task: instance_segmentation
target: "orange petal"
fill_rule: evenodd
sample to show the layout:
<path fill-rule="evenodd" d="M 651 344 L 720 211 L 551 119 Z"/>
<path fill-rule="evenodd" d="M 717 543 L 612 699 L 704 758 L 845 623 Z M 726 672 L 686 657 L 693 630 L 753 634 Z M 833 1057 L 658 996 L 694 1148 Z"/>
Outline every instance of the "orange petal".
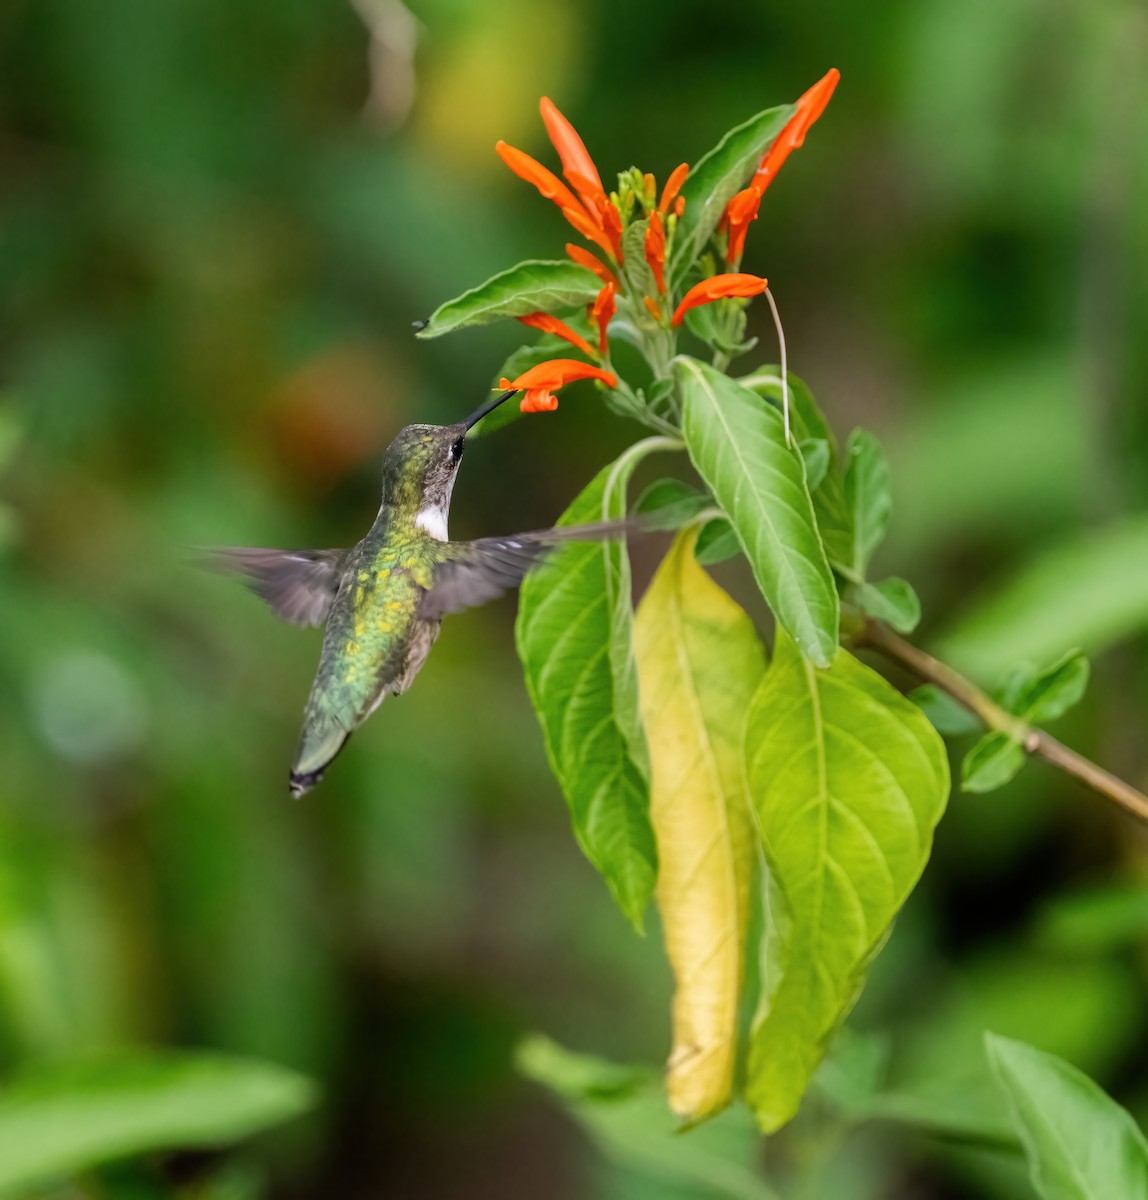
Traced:
<path fill-rule="evenodd" d="M 663 294 L 665 290 L 664 274 L 665 254 L 665 240 L 662 214 L 655 210 L 650 216 L 644 246 L 646 260 L 654 274 L 658 292 Z"/>
<path fill-rule="evenodd" d="M 606 283 L 616 283 L 615 276 L 602 262 L 586 249 L 575 244 L 566 244 L 565 248 L 570 258 L 576 263 L 590 270 Z"/>
<path fill-rule="evenodd" d="M 673 206 L 673 212 L 679 219 L 683 216 L 686 205 L 685 197 L 679 195 L 675 200 Z"/>
<path fill-rule="evenodd" d="M 727 261 L 732 264 L 739 262 L 742 256 L 749 225 L 757 218 L 762 192 L 752 185 L 735 194 L 728 203 L 722 217 L 721 226 L 728 230 Z"/>
<path fill-rule="evenodd" d="M 518 317 L 517 319 L 525 325 L 562 338 L 590 357 L 595 357 L 594 348 L 584 338 L 558 318 L 541 311 Z"/>
<path fill-rule="evenodd" d="M 671 318 L 671 326 L 679 326 L 684 318 L 686 312 L 693 308 L 724 298 L 738 297 L 743 298 L 750 297 L 764 292 L 768 284 L 766 279 L 751 274 L 729 273 L 713 276 L 692 287 L 685 295 Z"/>
<path fill-rule="evenodd" d="M 587 216 L 583 208 L 579 205 L 575 207 L 564 207 L 562 211 L 565 218 L 578 232 L 601 248 L 609 256 L 616 257 L 612 242 L 605 232 Z"/>
<path fill-rule="evenodd" d="M 506 390 L 558 389 L 573 381 L 590 378 L 597 379 L 612 387 L 617 385 L 617 376 L 592 364 L 570 359 L 555 359 L 545 361 L 530 368 L 512 381 L 502 380 L 501 387 Z"/>
<path fill-rule="evenodd" d="M 578 207 L 577 198 L 556 176 L 540 163 L 528 155 L 500 140 L 496 145 L 496 151 L 510 169 L 521 178 L 534 185 L 544 197 L 553 201 L 561 208 Z"/>
<path fill-rule="evenodd" d="M 808 131 L 824 111 L 840 78 L 840 72 L 833 68 L 797 101 L 797 111 L 774 141 L 755 174 L 753 183 L 762 193 L 768 187 L 792 150 L 801 146 Z"/>
<path fill-rule="evenodd" d="M 689 173 L 689 167 L 688 163 L 682 163 L 672 172 L 667 181 L 658 205 L 658 210 L 664 215 L 670 211 L 670 207 L 678 197 L 678 193 Z"/>
<path fill-rule="evenodd" d="M 562 161 L 564 174 L 569 180 L 572 172 L 582 176 L 593 186 L 595 192 L 602 193 L 603 187 L 595 165 L 578 133 L 548 97 L 541 97 L 540 111 L 549 136 Z"/>
<path fill-rule="evenodd" d="M 520 412 L 527 413 L 554 411 L 558 406 L 558 398 L 545 388 L 528 389 L 520 403 Z"/>
<path fill-rule="evenodd" d="M 616 312 L 615 286 L 612 279 L 602 288 L 591 307 L 591 317 L 597 324 L 599 331 L 599 353 L 605 356 L 607 345 L 607 329 L 610 321 Z"/>

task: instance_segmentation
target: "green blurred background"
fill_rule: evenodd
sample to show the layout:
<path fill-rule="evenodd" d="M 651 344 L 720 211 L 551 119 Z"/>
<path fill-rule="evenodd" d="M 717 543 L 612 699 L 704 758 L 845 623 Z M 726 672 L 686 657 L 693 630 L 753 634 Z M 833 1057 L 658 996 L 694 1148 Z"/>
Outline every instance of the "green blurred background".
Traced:
<path fill-rule="evenodd" d="M 320 635 L 282 626 L 233 583 L 196 572 L 189 547 L 207 544 L 346 546 L 363 534 L 377 507 L 381 449 L 404 422 L 457 420 L 479 401 L 522 330 L 505 324 L 421 344 L 410 327 L 440 302 L 521 258 L 561 256 L 562 218 L 493 155 L 499 136 L 548 161 L 536 99 L 548 93 L 581 130 L 604 175 L 636 163 L 662 177 L 754 111 L 795 97 L 832 65 L 843 73 L 833 104 L 766 198 L 745 265 L 768 276 L 785 318 L 792 367 L 809 382 L 841 434 L 864 423 L 890 447 L 897 507 L 883 566 L 914 581 L 926 605 L 922 637 L 989 684 L 1017 660 L 1048 661 L 1076 644 L 1098 655 L 1088 700 L 1057 734 L 1144 787 L 1148 585 L 1148 14 L 1140 0 L 792 4 L 420 0 L 178 0 L 4 0 L 0 14 L 0 1073 L 130 1044 L 214 1047 L 300 1068 L 324 1086 L 317 1113 L 246 1152 L 273 1197 L 618 1197 L 722 1195 L 607 1164 L 546 1093 L 515 1074 L 513 1045 L 534 1028 L 580 1050 L 656 1065 L 667 1052 L 670 981 L 656 934 L 635 938 L 573 842 L 519 675 L 510 599 L 451 619 L 414 691 L 384 708 L 305 803 L 288 803 L 285 781 Z M 905 1088 L 957 1081 L 984 1026 L 1068 1056 L 1142 1116 L 1148 1113 L 1143 830 L 1039 765 L 999 794 L 955 798 L 926 879 L 904 915 L 852 1025 L 884 1032 Z M 469 537 L 549 524 L 587 478 L 638 433 L 572 389 L 555 415 L 522 421 L 472 447 L 456 491 L 452 531 Z M 818 1199 L 1018 1196 L 1025 1185 L 1005 1159 L 880 1126 L 850 1136 Z M 748 581 L 728 567 L 720 578 L 749 602 Z M 184 1164 L 191 1185 L 213 1162 Z"/>

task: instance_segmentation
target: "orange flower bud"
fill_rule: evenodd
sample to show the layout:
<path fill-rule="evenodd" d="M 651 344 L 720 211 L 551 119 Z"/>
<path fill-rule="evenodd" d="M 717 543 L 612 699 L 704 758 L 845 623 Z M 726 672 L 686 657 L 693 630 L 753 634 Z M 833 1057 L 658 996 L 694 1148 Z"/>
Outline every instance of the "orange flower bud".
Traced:
<path fill-rule="evenodd" d="M 561 208 L 578 207 L 577 198 L 556 176 L 540 163 L 520 150 L 500 140 L 496 144 L 496 151 L 510 169 L 521 178 L 535 186 L 544 197 L 553 201 Z"/>
<path fill-rule="evenodd" d="M 599 353 L 605 356 L 607 345 L 607 329 L 610 321 L 616 312 L 615 287 L 613 281 L 609 281 L 600 291 L 591 308 L 591 319 L 596 322 L 599 330 Z"/>
<path fill-rule="evenodd" d="M 597 169 L 580 136 L 549 98 L 543 96 L 540 101 L 540 112 L 550 138 L 563 164 L 563 172 L 569 180 L 572 173 L 580 175 L 599 193 L 603 191 L 602 185 Z"/>
<path fill-rule="evenodd" d="M 665 292 L 664 272 L 665 256 L 665 241 L 663 219 L 660 211 L 654 211 L 650 216 L 644 244 L 646 260 L 654 275 L 659 294 Z"/>
<path fill-rule="evenodd" d="M 689 167 L 688 163 L 682 163 L 672 172 L 667 181 L 658 205 L 658 210 L 665 216 L 678 198 L 678 193 L 689 173 Z M 684 198 L 681 206 L 684 210 Z"/>
<path fill-rule="evenodd" d="M 750 274 L 731 273 L 716 275 L 700 282 L 687 292 L 671 318 L 671 326 L 678 327 L 690 309 L 724 298 L 747 298 L 764 292 L 769 283 L 766 279 Z"/>

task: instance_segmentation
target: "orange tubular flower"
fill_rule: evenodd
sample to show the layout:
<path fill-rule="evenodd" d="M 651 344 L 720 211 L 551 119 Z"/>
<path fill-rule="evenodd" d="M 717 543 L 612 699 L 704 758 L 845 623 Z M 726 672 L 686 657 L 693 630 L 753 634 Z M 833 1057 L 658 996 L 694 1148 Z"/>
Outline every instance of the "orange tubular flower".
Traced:
<path fill-rule="evenodd" d="M 753 186 L 763 193 L 786 160 L 790 152 L 802 146 L 806 134 L 825 109 L 840 78 L 840 72 L 833 68 L 797 101 L 797 112 L 788 122 L 770 148 L 754 176 Z"/>
<path fill-rule="evenodd" d="M 587 250 L 575 244 L 566 244 L 565 248 L 569 256 L 575 263 L 584 267 L 591 271 L 606 283 L 616 283 L 615 277 L 608 267 Z"/>
<path fill-rule="evenodd" d="M 682 163 L 672 172 L 667 181 L 658 205 L 658 210 L 663 216 L 667 214 L 678 198 L 678 193 L 689 173 L 689 167 L 688 163 Z M 684 199 L 681 206 L 684 210 Z"/>
<path fill-rule="evenodd" d="M 547 96 L 540 99 L 540 112 L 548 134 L 562 162 L 564 175 L 572 182 L 577 190 L 582 191 L 571 177 L 573 173 L 581 177 L 589 195 L 605 194 L 597 169 L 582 140 L 574 128 Z"/>
<path fill-rule="evenodd" d="M 671 318 L 671 326 L 678 327 L 690 309 L 724 298 L 747 298 L 764 292 L 768 284 L 767 279 L 749 274 L 732 273 L 715 275 L 692 287 L 685 295 Z"/>
<path fill-rule="evenodd" d="M 574 228 L 585 237 L 599 246 L 609 256 L 616 257 L 613 244 L 605 232 L 586 214 L 581 206 L 577 208 L 562 208 L 563 215 Z"/>
<path fill-rule="evenodd" d="M 578 200 L 570 190 L 551 172 L 539 162 L 516 148 L 500 140 L 496 144 L 495 149 L 506 165 L 517 175 L 537 188 L 544 197 L 553 201 L 564 211 L 568 208 L 580 208 Z"/>
<path fill-rule="evenodd" d="M 839 71 L 832 69 L 799 99 L 796 113 L 783 128 L 768 150 L 748 187 L 735 195 L 727 204 L 721 224 L 728 231 L 727 262 L 732 265 L 740 262 L 749 225 L 757 218 L 761 198 L 792 150 L 800 147 L 808 130 L 825 109 L 840 77 Z"/>
<path fill-rule="evenodd" d="M 550 393 L 573 381 L 590 378 L 601 380 L 612 388 L 617 386 L 617 376 L 592 364 L 570 359 L 553 359 L 535 365 L 512 381 L 505 378 L 500 379 L 501 390 L 521 390 L 527 393 L 519 405 L 522 412 L 552 411 L 557 407 L 557 398 Z"/>
<path fill-rule="evenodd" d="M 589 357 L 595 357 L 595 350 L 584 338 L 558 318 L 540 311 L 516 318 L 523 324 L 546 333 L 553 334 L 564 339 Z"/>
<path fill-rule="evenodd" d="M 727 261 L 732 264 L 739 262 L 743 254 L 745 241 L 749 226 L 757 217 L 762 192 L 751 186 L 735 194 L 729 202 L 723 215 L 722 224 L 728 231 Z"/>
<path fill-rule="evenodd" d="M 611 279 L 600 291 L 591 308 L 591 319 L 596 322 L 599 330 L 599 353 L 605 356 L 607 345 L 607 329 L 610 321 L 616 312 L 615 285 Z"/>
<path fill-rule="evenodd" d="M 665 293 L 664 271 L 665 259 L 665 240 L 663 220 L 661 211 L 654 211 L 650 216 L 645 239 L 645 257 L 654 275 L 659 294 Z"/>

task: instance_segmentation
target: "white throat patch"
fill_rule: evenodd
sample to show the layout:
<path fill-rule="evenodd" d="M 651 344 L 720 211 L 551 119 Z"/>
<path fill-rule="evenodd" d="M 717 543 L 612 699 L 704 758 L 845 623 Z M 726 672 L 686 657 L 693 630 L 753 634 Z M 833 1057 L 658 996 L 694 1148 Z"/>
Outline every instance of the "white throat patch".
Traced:
<path fill-rule="evenodd" d="M 415 519 L 415 524 L 433 538 L 442 541 L 448 541 L 446 510 L 437 505 L 428 505 L 420 510 Z"/>

